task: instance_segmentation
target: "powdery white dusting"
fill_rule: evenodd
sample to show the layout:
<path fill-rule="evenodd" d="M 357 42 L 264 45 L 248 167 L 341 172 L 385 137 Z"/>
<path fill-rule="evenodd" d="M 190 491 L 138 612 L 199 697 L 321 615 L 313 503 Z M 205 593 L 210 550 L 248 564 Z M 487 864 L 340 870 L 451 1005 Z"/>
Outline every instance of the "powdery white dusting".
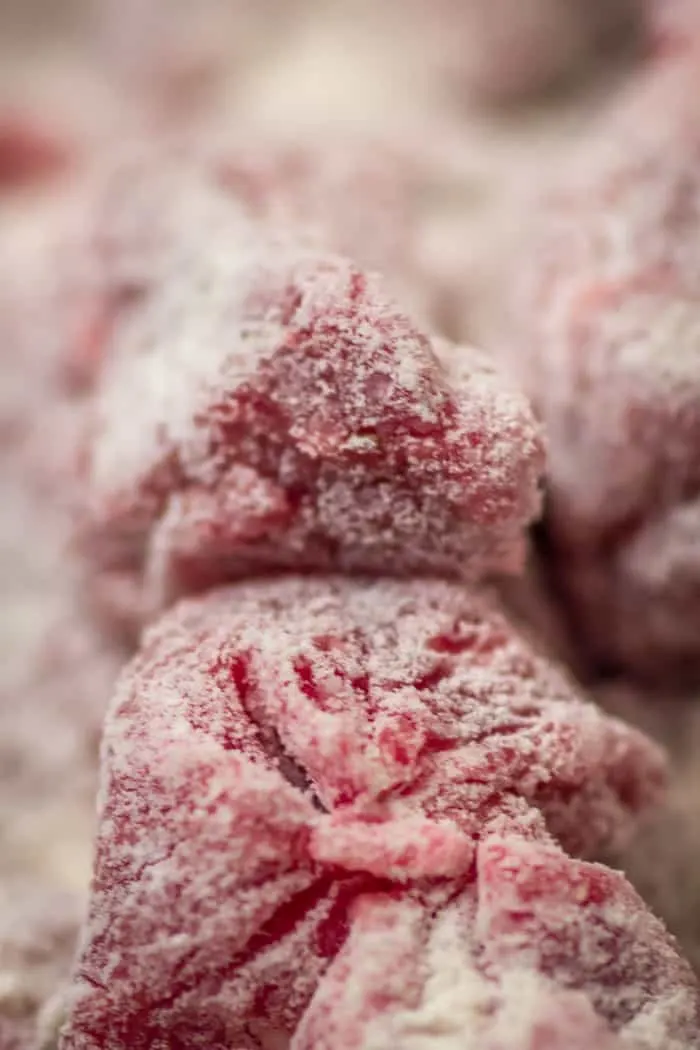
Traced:
<path fill-rule="evenodd" d="M 422 316 L 434 312 L 443 291 L 423 241 L 438 200 L 453 193 L 458 177 L 409 143 L 401 147 L 381 136 L 339 135 L 327 127 L 310 132 L 278 130 L 176 135 L 129 147 L 96 167 L 60 241 L 56 301 L 52 306 L 54 320 L 72 303 L 77 331 L 66 333 L 63 361 L 64 379 L 74 388 L 91 388 L 110 345 L 110 334 L 133 303 L 158 285 L 164 271 L 189 243 L 220 245 L 228 229 L 231 250 L 241 250 L 236 223 L 246 222 L 350 257 L 363 267 L 382 272 L 399 298 Z"/>
<path fill-rule="evenodd" d="M 416 306 L 421 294 L 416 286 L 419 275 L 420 231 L 427 207 L 424 199 L 434 168 L 411 148 L 398 146 L 385 136 L 340 135 L 329 127 L 291 133 L 278 130 L 239 136 L 236 141 L 213 141 L 205 149 L 225 190 L 253 217 L 275 228 L 303 228 L 321 246 L 350 257 L 363 267 L 380 272 Z"/>
<path fill-rule="evenodd" d="M 515 283 L 513 329 L 503 347 L 543 423 L 548 440 L 548 532 L 561 588 L 589 657 L 605 666 L 653 676 L 697 670 L 700 651 L 696 633 L 687 628 L 700 606 L 700 561 L 675 522 L 692 514 L 700 483 L 697 451 L 700 446 L 700 307 L 697 300 L 700 216 L 699 145 L 690 106 L 664 124 L 647 119 L 642 89 L 606 118 L 591 149 L 586 150 L 541 205 L 525 250 L 528 263 Z"/>
<path fill-rule="evenodd" d="M 434 345 L 386 294 L 381 280 L 346 261 L 283 238 L 254 237 L 233 244 L 225 229 L 221 240 L 184 252 L 163 284 L 124 324 L 102 373 L 87 456 L 85 546 L 99 567 L 130 571 L 144 589 L 144 608 L 158 608 L 178 595 L 270 568 L 468 576 L 519 569 L 523 555 L 523 529 L 538 511 L 538 478 L 543 462 L 542 442 L 527 404 L 479 351 Z"/>
<path fill-rule="evenodd" d="M 660 754 L 645 738 L 581 701 L 565 678 L 529 650 L 489 600 L 443 582 L 360 581 L 288 577 L 226 589 L 181 604 L 146 633 L 141 652 L 122 677 L 105 728 L 99 826 L 92 900 L 63 1048 L 139 1049 L 167 1037 L 171 1046 L 255 1046 L 250 1026 L 262 1022 L 290 1036 L 337 956 L 368 896 L 410 894 L 419 927 L 431 912 L 431 886 L 445 905 L 472 882 L 478 843 L 488 834 L 518 834 L 522 840 L 551 842 L 550 834 L 575 851 L 588 852 L 627 833 L 638 813 L 656 800 L 664 778 Z"/>
<path fill-rule="evenodd" d="M 678 956 L 673 942 L 621 875 L 599 866 L 574 861 L 550 846 L 511 838 L 490 837 L 478 846 L 475 881 L 457 889 L 428 891 L 427 900 L 417 893 L 363 899 L 358 904 L 349 938 L 322 981 L 292 1043 L 293 1050 L 327 1050 L 340 1045 L 349 1050 L 549 1050 L 638 1050 L 665 1047 L 684 1050 L 698 1046 L 698 992 L 689 967 Z"/>
<path fill-rule="evenodd" d="M 175 265 L 188 242 L 219 244 L 227 230 L 233 247 L 246 235 L 246 217 L 234 198 L 220 189 L 202 158 L 175 137 L 154 147 L 135 146 L 94 166 L 80 197 L 64 217 L 51 256 L 54 292 L 43 313 L 57 325 L 61 343 L 55 354 L 59 376 L 70 393 L 81 394 L 93 387 L 112 339 L 122 320 Z"/>

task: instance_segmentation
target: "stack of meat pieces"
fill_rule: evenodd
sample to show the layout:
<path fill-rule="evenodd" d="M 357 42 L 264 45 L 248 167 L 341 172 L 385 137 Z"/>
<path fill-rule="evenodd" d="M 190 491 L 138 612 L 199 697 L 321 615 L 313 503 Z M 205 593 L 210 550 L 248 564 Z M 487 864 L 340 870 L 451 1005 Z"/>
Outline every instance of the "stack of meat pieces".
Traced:
<path fill-rule="evenodd" d="M 117 227 L 96 229 L 79 245 L 100 260 L 69 312 L 91 336 L 76 359 L 76 339 L 66 339 L 59 374 L 80 418 L 77 454 L 66 454 L 66 482 L 76 496 L 85 593 L 105 624 L 141 641 L 107 714 L 92 897 L 61 1036 L 63 1050 L 177 1048 L 478 1046 L 501 1050 L 582 1046 L 692 1048 L 700 1021 L 698 986 L 667 934 L 622 876 L 589 860 L 628 836 L 638 816 L 661 797 L 665 776 L 663 757 L 650 741 L 585 701 L 568 679 L 526 643 L 503 614 L 489 580 L 524 565 L 526 527 L 538 514 L 543 442 L 527 403 L 484 353 L 430 337 L 391 295 L 384 283 L 293 221 L 274 222 L 206 173 L 186 185 L 187 210 L 164 201 L 152 229 L 139 222 L 139 196 L 125 198 Z"/>
<path fill-rule="evenodd" d="M 515 285 L 517 325 L 497 356 L 438 336 L 441 287 L 431 284 L 424 254 L 426 169 L 392 147 L 276 143 L 257 149 L 181 138 L 111 166 L 47 240 L 29 299 L 10 295 L 0 317 L 10 346 L 42 347 L 41 425 L 7 412 L 4 439 L 46 500 L 71 511 L 72 543 L 67 624 L 86 682 L 71 700 L 80 731 L 62 747 L 70 757 L 45 774 L 59 780 L 97 731 L 86 693 L 104 691 L 122 652 L 129 653 L 105 719 L 90 903 L 69 988 L 60 987 L 78 920 L 73 903 L 39 890 L 34 913 L 39 935 L 0 929 L 0 1050 L 454 1050 L 700 1050 L 700 986 L 674 941 L 622 874 L 600 863 L 664 797 L 665 755 L 642 732 L 603 712 L 508 615 L 502 580 L 523 572 L 546 484 L 545 566 L 589 668 L 676 675 L 700 663 L 693 616 L 699 600 L 695 533 L 700 405 L 695 375 L 696 150 L 685 118 L 663 139 L 683 146 L 660 158 L 645 136 L 632 137 L 626 164 L 604 156 L 594 186 L 545 205 L 545 240 L 528 282 Z M 7 180 L 60 169 L 65 160 L 47 139 L 17 136 Z M 584 51 L 624 23 L 630 7 L 620 2 L 583 32 L 572 33 Z M 201 71 L 185 57 L 162 68 L 165 88 Z M 523 90 L 533 63 L 524 61 L 501 93 Z M 465 3 L 462 15 L 491 35 L 495 23 Z M 524 25 L 536 27 L 552 5 L 523 6 Z M 53 702 L 57 738 L 73 674 Z M 60 686 L 64 649 L 43 656 Z"/>

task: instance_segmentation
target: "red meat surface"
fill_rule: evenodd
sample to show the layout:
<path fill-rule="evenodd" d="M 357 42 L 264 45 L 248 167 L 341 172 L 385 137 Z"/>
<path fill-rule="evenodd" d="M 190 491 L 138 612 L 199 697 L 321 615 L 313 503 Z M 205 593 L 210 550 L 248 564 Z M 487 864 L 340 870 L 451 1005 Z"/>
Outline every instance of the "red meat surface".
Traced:
<path fill-rule="evenodd" d="M 294 1050 L 389 1050 L 593 1050 L 669 1047 L 686 1050 L 697 1045 L 699 1009 L 698 990 L 690 968 L 679 958 L 673 941 L 619 872 L 574 860 L 550 846 L 517 838 L 492 836 L 479 843 L 473 881 L 466 885 L 364 897 L 356 903 L 349 937 L 323 978 L 291 1044 Z"/>
<path fill-rule="evenodd" d="M 696 625 L 700 609 L 700 558 L 694 536 L 700 518 L 698 456 L 700 445 L 700 310 L 697 299 L 700 197 L 698 124 L 690 101 L 663 124 L 661 103 L 677 96 L 682 80 L 665 74 L 608 116 L 559 186 L 544 201 L 525 251 L 530 267 L 520 273 L 513 329 L 503 346 L 544 425 L 548 450 L 547 536 L 556 583 L 572 618 L 574 630 L 597 666 L 651 676 L 697 674 L 700 657 Z"/>
<path fill-rule="evenodd" d="M 524 554 L 523 529 L 539 510 L 538 479 L 544 461 L 541 440 L 527 404 L 481 352 L 432 342 L 386 294 L 382 282 L 342 258 L 252 235 L 187 252 L 157 293 L 123 325 L 102 374 L 85 455 L 86 503 L 82 543 L 100 573 L 135 581 L 135 616 L 167 605 L 174 597 L 272 569 L 361 571 L 400 575 L 424 573 L 475 578 L 496 571 L 518 571 Z"/>
<path fill-rule="evenodd" d="M 48 304 L 65 328 L 64 377 L 73 389 L 91 388 L 98 375 L 112 328 L 127 309 L 158 285 L 171 265 L 193 239 L 200 245 L 242 219 L 349 257 L 364 268 L 383 273 L 405 305 L 423 314 L 438 311 L 443 279 L 425 252 L 429 225 L 436 203 L 455 194 L 458 180 L 443 156 L 439 166 L 432 152 L 449 152 L 452 166 L 458 165 L 451 149 L 423 151 L 414 142 L 396 142 L 386 137 L 319 130 L 251 132 L 172 136 L 151 147 L 132 147 L 96 170 L 88 195 L 57 241 L 57 301 Z M 232 251 L 238 238 L 232 229 Z"/>
<path fill-rule="evenodd" d="M 526 969 L 581 988 L 602 979 L 576 948 L 577 927 L 552 948 L 540 925 L 557 922 L 544 905 L 526 928 L 542 958 L 510 942 L 507 918 L 514 907 L 511 887 L 505 855 L 478 844 L 490 835 L 518 835 L 522 850 L 545 848 L 544 875 L 532 877 L 548 897 L 570 892 L 557 885 L 558 871 L 571 863 L 551 846 L 550 834 L 572 851 L 589 853 L 627 833 L 636 815 L 657 798 L 664 774 L 658 751 L 641 736 L 580 700 L 566 679 L 531 652 L 488 600 L 441 582 L 292 578 L 240 585 L 183 603 L 148 631 L 141 652 L 125 673 L 107 719 L 99 825 L 91 908 L 63 1048 L 253 1047 L 260 1025 L 291 1036 L 318 988 L 319 997 L 297 1036 L 299 1046 L 331 1046 L 316 1033 L 329 999 L 323 981 L 336 982 L 365 925 L 364 911 L 400 910 L 398 952 L 385 943 L 399 974 L 404 944 L 414 968 L 416 936 L 424 942 L 441 909 L 465 908 L 467 952 L 477 933 Z M 636 948 L 618 962 L 597 958 L 611 970 L 609 981 L 630 983 L 630 1007 L 593 1004 L 614 1028 L 627 1023 L 642 1010 L 634 980 Z M 675 967 L 679 995 L 689 978 L 655 923 L 631 895 L 651 938 Z M 583 909 L 588 868 L 572 866 L 573 898 Z M 392 1004 L 380 988 L 366 1007 L 371 1014 Z M 606 950 L 627 952 L 627 941 L 613 929 Z M 622 880 L 593 867 L 590 880 L 622 886 Z M 657 973 L 652 994 L 665 1002 L 666 987 Z M 474 927 L 475 878 L 483 898 Z"/>

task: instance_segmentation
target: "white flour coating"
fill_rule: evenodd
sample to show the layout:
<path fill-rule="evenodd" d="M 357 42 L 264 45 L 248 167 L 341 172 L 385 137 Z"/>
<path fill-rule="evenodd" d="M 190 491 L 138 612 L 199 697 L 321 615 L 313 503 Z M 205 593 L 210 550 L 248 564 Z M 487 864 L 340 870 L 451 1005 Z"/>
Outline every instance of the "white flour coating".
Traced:
<path fill-rule="evenodd" d="M 235 578 L 256 566 L 477 576 L 493 570 L 516 571 L 523 557 L 523 528 L 538 510 L 537 481 L 544 453 L 527 405 L 484 353 L 429 340 L 386 294 L 381 278 L 364 274 L 346 260 L 297 243 L 290 235 L 272 239 L 237 225 L 225 227 L 217 244 L 190 243 L 162 287 L 126 319 L 106 360 L 95 407 L 87 484 L 88 533 L 95 548 L 129 567 L 144 563 L 149 604 L 161 605 L 179 591 L 194 589 L 197 576 L 211 584 Z"/>
<path fill-rule="evenodd" d="M 296 1050 L 329 1050 L 340 1042 L 350 1050 L 429 1050 L 525 1050 L 566 1047 L 575 1050 L 651 1050 L 668 1046 L 678 1050 L 693 1050 L 698 1044 L 698 999 L 694 981 L 659 922 L 650 915 L 622 876 L 601 867 L 573 862 L 551 848 L 506 838 L 488 838 L 478 848 L 476 882 L 449 896 L 439 889 L 428 895 L 426 912 L 417 899 L 366 898 L 358 907 L 349 940 L 323 979 L 291 1045 Z M 494 859 L 513 871 L 505 882 L 499 881 Z"/>
<path fill-rule="evenodd" d="M 665 674 L 693 674 L 700 659 L 697 637 L 689 628 L 700 606 L 700 559 L 687 529 L 700 488 L 700 306 L 698 302 L 700 206 L 700 142 L 691 106 L 673 111 L 665 124 L 656 110 L 666 95 L 659 87 L 660 98 L 644 83 L 601 121 L 533 213 L 513 284 L 511 330 L 500 342 L 544 426 L 548 446 L 548 534 L 560 592 L 566 599 L 585 657 L 605 668 L 659 678 Z"/>
<path fill-rule="evenodd" d="M 311 1001 L 292 1046 L 325 1048 L 347 1020 L 371 1027 L 379 1006 L 389 1025 L 396 1009 L 409 1011 L 425 977 L 401 971 L 422 966 L 434 916 L 454 903 L 464 950 L 483 977 L 512 967 L 545 972 L 582 990 L 616 1028 L 640 1010 L 637 983 L 648 979 L 648 941 L 658 948 L 649 997 L 666 999 L 666 983 L 686 986 L 689 977 L 662 930 L 612 872 L 570 860 L 552 845 L 553 837 L 578 854 L 624 838 L 639 814 L 656 801 L 664 777 L 661 756 L 644 738 L 582 701 L 566 678 L 530 651 L 490 599 L 441 582 L 289 577 L 231 587 L 182 603 L 146 632 L 142 649 L 120 680 L 105 728 L 95 882 L 66 1048 L 94 1046 L 88 1031 L 105 1030 L 101 1047 L 116 1050 L 146 1006 L 155 1035 L 197 1022 L 199 1040 L 244 1040 L 249 1020 L 293 1031 Z M 385 949 L 392 969 L 370 947 L 384 921 L 382 895 L 389 890 L 407 901 L 410 923 L 401 904 Z M 507 917 L 525 907 L 533 912 L 514 939 Z M 598 923 L 589 923 L 583 903 L 602 894 Z M 373 998 L 369 991 L 379 974 L 392 985 Z M 681 1009 L 669 1016 L 669 1033 L 687 1023 Z M 476 912 L 471 889 L 475 856 L 480 890 Z M 499 848 L 489 836 L 517 836 L 516 845 Z M 489 956 L 471 955 L 474 939 L 489 945 Z M 324 1019 L 329 1009 L 334 1020 L 323 1037 Z M 632 948 L 630 927 L 643 947 Z M 260 1008 L 260 988 L 271 991 Z"/>
<path fill-rule="evenodd" d="M 300 37 L 304 37 L 304 31 L 289 33 L 290 41 L 286 41 L 287 49 L 290 53 L 286 58 L 284 54 L 276 55 L 269 71 L 265 67 L 266 63 L 262 62 L 258 78 L 258 93 L 264 95 L 266 83 L 276 79 L 278 94 L 284 97 L 284 111 L 287 116 L 301 105 L 298 95 L 299 84 L 294 81 L 294 74 L 298 73 L 297 80 L 302 79 L 309 85 L 309 96 L 311 106 L 325 106 L 328 111 L 340 97 L 342 107 L 342 95 L 352 96 L 352 103 L 355 111 L 363 107 L 371 110 L 374 118 L 378 107 L 376 85 L 363 82 L 363 72 L 358 73 L 358 66 L 364 66 L 364 54 L 374 48 L 381 63 L 382 45 L 373 40 L 368 40 L 360 31 L 350 38 L 341 32 L 327 33 L 321 47 L 316 46 L 316 52 L 323 52 L 323 58 L 314 62 L 313 45 L 305 49 L 300 43 Z M 25 567 L 29 565 L 29 573 L 32 577 L 43 574 L 52 575 L 51 568 L 45 569 L 43 562 L 52 560 L 46 556 L 45 546 L 52 543 L 45 537 L 41 527 L 45 526 L 48 533 L 51 524 L 45 519 L 49 516 L 35 512 L 34 518 L 42 518 L 41 523 L 28 519 L 25 528 L 19 540 L 14 539 L 12 550 L 3 554 L 3 563 L 8 574 L 4 579 L 10 583 L 10 593 L 6 592 L 3 604 L 3 629 L 5 637 L 3 656 L 13 668 L 19 668 L 24 658 L 21 652 L 23 631 L 32 620 L 45 617 L 49 596 L 41 597 L 41 587 L 29 587 L 29 593 L 21 588 L 21 581 L 16 581 L 16 577 L 21 577 Z M 53 856 L 56 852 L 63 852 L 65 871 L 61 871 L 61 876 L 68 874 L 75 861 L 74 852 L 81 853 L 88 848 L 85 834 L 81 840 L 81 848 L 74 850 L 70 835 L 65 834 L 64 812 L 56 810 L 56 819 L 52 821 L 37 821 L 36 807 L 24 800 L 21 805 L 13 806 L 13 818 L 26 834 L 27 842 L 34 839 L 30 863 L 14 841 L 5 841 L 2 860 L 3 867 L 21 864 L 36 870 L 50 868 L 55 875 Z M 52 472 L 55 450 L 57 444 L 54 423 L 44 414 L 44 406 L 37 409 L 33 380 L 34 372 L 30 381 L 26 360 L 19 353 L 12 364 L 13 384 L 4 381 L 9 371 L 3 362 L 3 382 L 2 387 L 3 409 L 3 425 L 7 417 L 11 417 L 13 427 L 26 408 L 40 419 L 45 440 L 43 452 L 44 467 L 48 475 Z M 31 748 L 31 753 L 25 752 L 25 760 L 30 759 L 43 767 L 43 775 L 50 776 L 62 760 L 64 735 L 59 732 L 51 719 L 42 721 L 42 737 L 38 741 L 31 730 L 38 716 L 30 712 L 25 704 L 20 714 L 19 723 L 12 715 L 12 707 L 16 709 L 18 698 L 13 695 L 8 707 L 11 729 L 21 728 L 24 746 Z M 639 553 L 632 571 L 638 572 L 641 565 L 656 582 L 666 573 L 666 561 L 682 566 L 685 557 L 690 560 L 693 556 L 689 547 L 687 555 L 676 555 L 669 549 L 666 556 L 663 526 L 656 530 L 652 522 L 649 531 L 649 540 L 638 537 Z M 138 13 L 134 8 L 135 19 L 130 24 L 132 30 L 137 30 L 133 36 L 126 38 L 127 50 L 131 45 L 135 49 L 125 55 L 123 51 L 119 57 L 126 57 L 126 66 L 134 70 L 133 58 L 147 78 L 159 75 L 149 57 L 155 53 L 149 48 L 156 44 L 156 57 L 165 55 L 172 32 L 177 32 L 177 27 L 171 17 L 164 34 L 148 39 L 140 35 Z M 78 111 L 86 102 L 89 109 L 99 111 L 93 115 L 93 122 L 100 121 L 100 135 L 113 139 L 118 137 L 112 125 L 113 115 L 105 98 L 104 86 L 94 92 L 90 90 L 93 86 L 88 75 L 82 79 L 79 73 L 76 78 L 79 83 L 78 94 L 83 94 L 85 98 L 76 99 Z M 530 983 L 524 975 L 520 975 L 509 984 L 508 998 L 512 1003 L 513 1014 L 523 1021 L 528 1012 L 530 997 L 534 999 L 539 982 L 534 978 Z M 416 92 L 397 90 L 396 81 L 390 76 L 384 76 L 390 83 L 387 92 L 387 115 L 392 124 L 397 121 L 397 112 L 401 110 L 407 111 L 413 106 Z M 124 258 L 127 262 L 122 271 L 120 264 L 116 272 L 122 272 L 127 283 L 134 278 L 149 280 L 153 275 L 148 265 L 143 266 L 144 258 L 139 249 L 133 251 L 129 248 Z M 357 222 L 358 234 L 358 250 L 347 254 L 359 256 L 360 243 L 370 236 L 369 228 L 360 230 L 359 216 L 366 216 L 370 209 L 361 203 L 354 214 L 351 208 L 343 209 L 343 217 L 349 216 L 348 227 Z M 266 513 L 273 514 L 276 504 L 274 496 L 267 486 L 260 484 L 261 491 L 255 495 L 255 501 L 259 506 L 264 502 Z M 687 511 L 681 506 L 678 516 L 677 532 L 679 536 L 690 536 L 691 527 L 692 507 Z M 357 505 L 356 495 L 349 484 L 346 488 L 347 497 L 343 505 L 343 513 L 354 512 Z M 44 89 L 45 101 L 41 104 L 46 113 L 54 113 L 57 92 Z M 507 69 L 500 64 L 491 65 L 486 72 L 498 75 L 511 75 L 517 68 L 516 62 L 511 62 Z M 35 80 L 41 61 L 32 55 L 32 60 L 26 64 L 32 68 L 32 75 L 23 74 L 23 81 Z M 367 448 L 372 439 L 365 434 L 350 439 L 355 449 Z M 530 142 L 528 151 L 539 156 L 538 169 L 542 164 L 539 146 L 531 144 L 538 138 L 526 134 L 522 137 Z M 393 513 L 399 514 L 400 509 L 391 497 L 391 492 L 386 492 L 384 506 Z M 279 1040 L 274 1032 L 266 1032 L 263 1041 L 264 1045 L 277 1048 Z M 678 900 L 679 913 L 682 909 L 680 901 L 683 889 L 674 885 L 668 889 L 668 896 Z M 510 165 L 512 183 L 520 179 L 522 165 L 513 161 Z M 3 518 L 8 516 L 8 506 L 12 501 L 12 494 L 3 489 Z M 460 115 L 458 131 L 461 136 L 470 135 L 469 123 Z M 88 676 L 81 655 L 83 651 L 79 644 L 76 649 L 68 647 L 69 656 L 75 655 Z M 489 142 L 484 150 L 484 168 L 496 167 L 490 155 Z M 197 66 L 198 38 L 194 33 L 189 57 L 194 57 Z M 78 728 L 72 720 L 66 723 L 67 735 L 72 739 L 73 732 L 77 735 Z M 659 1028 L 658 1045 L 668 1045 L 668 1033 Z M 96 273 L 91 264 L 85 278 L 87 285 L 95 281 Z M 576 1027 L 577 1034 L 583 1031 L 585 1026 L 583 1012 L 578 1015 Z M 217 52 L 225 50 L 224 40 L 210 39 Z M 430 121 L 425 138 L 426 149 L 434 131 L 434 123 Z M 679 859 L 679 882 L 689 866 L 687 862 Z M 48 325 L 42 338 L 50 345 L 54 333 Z M 161 12 L 166 21 L 172 14 L 169 6 L 160 4 Z M 430 1013 L 430 1023 L 440 1024 L 439 1009 Z M 592 1036 L 588 1044 L 602 1047 L 604 1043 L 602 1033 L 600 1039 Z M 179 519 L 179 497 L 173 501 L 172 515 Z M 142 213 L 143 219 L 152 215 L 154 208 L 150 205 L 145 205 Z M 36 3 L 28 4 L 20 2 L 8 5 L 24 8 L 41 6 Z M 10 268 L 17 269 L 17 258 L 10 249 Z M 404 512 L 406 528 L 410 527 L 410 504 Z M 227 42 L 239 46 L 242 40 L 247 38 L 245 34 L 236 35 L 236 40 Z M 488 240 L 493 236 L 492 225 L 487 223 L 486 233 L 482 235 Z M 12 731 L 3 736 L 6 746 L 12 747 Z M 163 187 L 176 198 L 178 190 L 167 186 L 165 179 Z M 68 683 L 67 678 L 61 677 L 57 683 L 63 691 Z M 246 56 L 246 63 L 255 64 L 257 53 Z M 401 4 L 399 18 L 406 20 L 405 5 Z M 203 218 L 193 209 L 192 216 L 196 224 Z M 570 1033 L 567 1037 L 567 1050 L 574 1050 Z M 51 604 L 60 606 L 60 600 L 54 594 L 50 600 Z M 319 93 L 319 71 L 326 74 L 322 81 L 322 89 Z M 143 232 L 139 220 L 134 231 L 137 236 Z M 385 54 L 384 67 L 391 68 L 389 56 Z M 597 480 L 602 471 L 592 471 L 593 480 Z M 253 99 L 246 102 L 255 110 L 257 100 Z M 51 84 L 51 69 L 43 78 Z M 31 774 L 34 767 L 31 762 L 24 770 Z M 26 278 L 18 276 L 17 284 L 25 283 L 26 292 Z M 175 66 L 169 68 L 177 74 L 177 55 L 172 55 L 176 60 Z M 286 1046 L 288 1041 L 280 1036 L 279 1045 Z M 622 242 L 618 256 L 624 255 L 625 246 Z M 387 208 L 387 201 L 382 199 L 380 210 Z M 201 16 L 199 10 L 192 15 L 195 21 Z M 253 4 L 257 11 L 262 10 L 263 4 Z M 451 235 L 455 236 L 452 223 L 448 222 Z M 503 1032 L 510 1031 L 510 1025 L 504 1023 Z M 461 273 L 460 294 L 463 295 L 462 286 L 464 278 Z M 208 520 L 206 515 L 199 515 L 204 524 Z M 416 81 L 415 71 L 411 70 L 411 80 Z M 18 66 L 22 64 L 23 57 L 20 50 Z M 340 5 L 334 4 L 323 5 L 329 9 Z M 334 46 L 325 47 L 330 37 Z M 45 359 L 41 365 L 42 369 L 50 363 Z M 59 566 L 54 566 L 55 574 L 60 575 Z M 495 195 L 497 199 L 502 193 L 502 186 Z M 277 30 L 285 20 L 281 18 L 277 24 Z M 522 997 L 518 1000 L 517 991 L 522 989 Z M 677 838 L 681 839 L 684 832 L 678 831 Z M 354 0 L 350 6 L 357 10 L 357 5 Z M 123 5 L 117 4 L 112 7 L 120 10 Z M 492 177 L 487 173 L 484 181 L 489 181 Z M 151 13 L 145 12 L 147 24 Z M 450 997 L 446 995 L 443 1002 L 448 1003 Z M 4 69 L 3 80 L 9 79 Z M 185 67 L 188 62 L 185 46 Z M 361 529 L 361 520 L 354 528 Z M 8 345 L 3 334 L 3 346 Z M 54 698 L 50 697 L 48 701 L 49 707 Z M 285 11 L 293 5 L 285 4 Z M 26 478 L 19 481 L 19 485 L 23 485 Z M 55 741 L 57 746 L 54 750 L 51 744 Z M 466 1035 L 461 1045 L 466 1046 Z M 29 90 L 34 91 L 35 87 L 32 83 Z M 40 709 L 47 710 L 44 702 Z M 33 203 L 29 201 L 29 206 L 33 211 Z M 7 533 L 3 523 L 3 536 Z M 644 862 L 646 868 L 651 857 Z M 444 256 L 439 261 L 444 266 Z M 34 299 L 34 287 L 30 293 Z M 13 55 L 13 64 L 18 59 Z M 679 924 L 685 925 L 682 917 Z M 49 3 L 46 8 L 56 6 Z M 227 120 L 232 116 L 229 110 Z M 331 212 L 337 206 L 334 202 Z M 143 107 L 143 97 L 139 102 Z M 583 473 L 577 473 L 577 477 L 581 477 Z M 60 781 L 65 788 L 65 780 Z M 160 877 L 163 882 L 162 867 Z M 41 909 L 37 908 L 35 914 L 39 913 Z M 32 989 L 36 991 L 36 981 Z M 377 263 L 379 269 L 385 268 Z M 432 8 L 430 14 L 435 17 Z M 9 60 L 4 66 L 10 66 Z M 357 195 L 358 202 L 362 194 Z M 157 263 L 157 251 L 154 257 Z M 653 853 L 655 847 L 649 847 Z M 129 412 L 134 407 L 129 405 Z M 13 486 L 18 483 L 13 479 Z M 478 1050 L 485 1050 L 482 1045 Z M 468 240 L 466 236 L 460 239 Z M 71 706 L 67 704 L 66 711 Z M 444 1026 L 449 1028 L 449 1023 Z"/>

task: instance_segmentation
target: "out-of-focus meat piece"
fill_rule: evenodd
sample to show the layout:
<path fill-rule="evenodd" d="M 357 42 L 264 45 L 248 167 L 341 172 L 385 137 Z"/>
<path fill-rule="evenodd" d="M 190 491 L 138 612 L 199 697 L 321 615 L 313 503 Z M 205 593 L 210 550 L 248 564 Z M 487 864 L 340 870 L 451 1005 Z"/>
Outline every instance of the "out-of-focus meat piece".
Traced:
<path fill-rule="evenodd" d="M 463 899 L 467 916 L 495 947 L 508 936 L 496 907 L 510 876 L 506 850 L 479 854 L 485 900 L 473 915 L 473 864 L 479 841 L 490 832 L 520 835 L 522 855 L 533 863 L 532 884 L 509 886 L 509 893 L 546 897 L 527 930 L 542 952 L 536 971 L 570 974 L 592 996 L 602 966 L 610 967 L 611 983 L 630 978 L 630 1006 L 615 1013 L 602 992 L 592 1000 L 612 1025 L 627 1023 L 643 1009 L 632 977 L 645 953 L 611 930 L 606 960 L 601 953 L 612 915 L 589 929 L 599 954 L 580 958 L 586 923 L 583 913 L 566 935 L 550 902 L 563 896 L 567 923 L 584 903 L 580 886 L 616 883 L 612 873 L 576 865 L 556 850 L 530 854 L 527 842 L 550 842 L 547 829 L 574 850 L 590 851 L 624 834 L 640 811 L 657 798 L 662 776 L 659 754 L 644 738 L 580 701 L 563 676 L 532 654 L 489 601 L 442 583 L 288 578 L 234 587 L 183 603 L 147 633 L 142 650 L 123 676 L 107 721 L 93 900 L 63 1047 L 142 1050 L 164 1040 L 175 1048 L 196 1040 L 211 1047 L 255 1046 L 251 1025 L 263 1024 L 291 1036 L 318 987 L 323 1003 L 324 974 L 344 965 L 341 951 L 368 896 L 407 897 L 419 928 L 437 910 Z M 650 917 L 640 935 L 668 957 L 668 967 L 647 988 L 653 1006 L 664 1002 L 672 979 L 681 997 L 663 1032 L 681 1030 L 693 1002 L 684 967 Z M 308 1046 L 317 1020 L 302 1023 L 299 1046 Z M 548 923 L 561 949 L 552 951 Z M 505 943 L 505 954 L 517 954 L 519 946 Z M 506 893 L 503 918 L 513 909 Z"/>

